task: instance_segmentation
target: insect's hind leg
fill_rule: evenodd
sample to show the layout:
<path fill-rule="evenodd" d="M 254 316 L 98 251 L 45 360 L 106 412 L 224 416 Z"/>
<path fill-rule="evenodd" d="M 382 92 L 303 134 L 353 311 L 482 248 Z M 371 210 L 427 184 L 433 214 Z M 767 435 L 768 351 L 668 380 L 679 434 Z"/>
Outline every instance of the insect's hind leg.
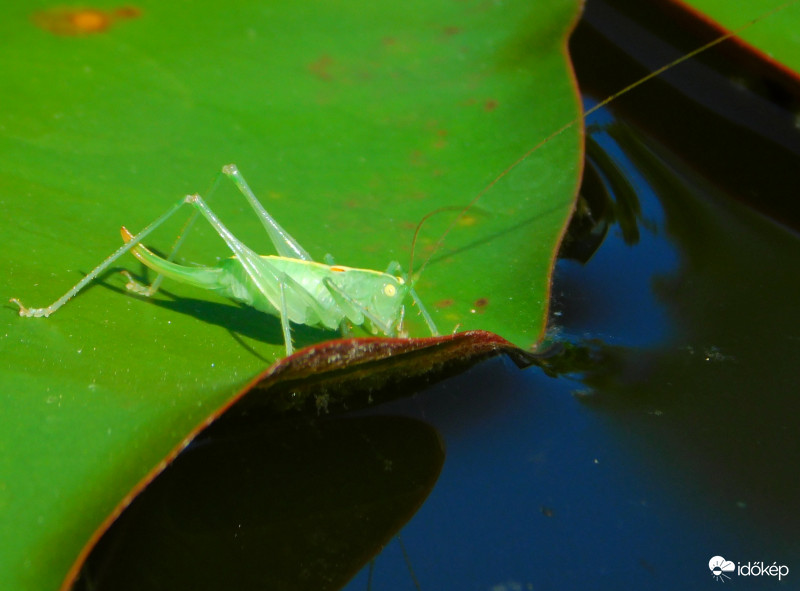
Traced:
<path fill-rule="evenodd" d="M 245 197 L 261 222 L 280 256 L 309 261 L 313 260 L 304 248 L 286 231 L 278 223 L 266 210 L 257 198 L 235 164 L 228 164 L 222 168 L 222 173 L 228 177 Z"/>
<path fill-rule="evenodd" d="M 124 270 L 120 273 L 126 278 L 127 282 L 125 286 L 127 290 L 145 297 L 150 297 L 157 292 L 164 278 L 163 274 L 158 274 L 152 282 L 148 285 L 143 284 L 134 279 L 128 271 Z M 200 213 L 196 208 L 194 208 L 179 232 L 166 259 L 169 262 L 174 261 L 178 253 Z M 223 177 L 223 172 L 218 172 L 207 194 L 209 200 L 218 187 Z"/>
<path fill-rule="evenodd" d="M 136 280 L 126 269 L 120 272 L 126 278 L 127 282 L 125 286 L 127 290 L 145 297 L 149 297 L 155 294 L 159 289 L 164 277 L 162 274 L 158 274 L 155 278 L 149 285 L 145 285 Z M 167 261 L 172 262 L 176 258 L 177 254 L 190 230 L 200 213 L 195 210 L 191 214 L 180 230 L 166 259 Z"/>
<path fill-rule="evenodd" d="M 59 298 L 47 307 L 41 308 L 26 308 L 18 298 L 13 298 L 9 300 L 20 307 L 19 315 L 26 317 L 47 317 L 55 312 L 88 284 L 96 278 L 121 256 L 126 253 L 138 244 L 148 235 L 162 224 L 174 214 L 186 203 L 187 199 L 183 198 L 136 235 L 128 242 L 124 244 L 91 271 L 80 281 Z"/>
<path fill-rule="evenodd" d="M 293 350 L 288 312 L 286 290 L 290 278 L 282 277 L 280 272 L 271 268 L 261 260 L 259 256 L 242 242 L 236 238 L 233 234 L 221 221 L 202 198 L 199 194 L 186 196 L 186 201 L 192 204 L 209 223 L 219 235 L 237 258 L 260 293 L 267 297 L 270 292 L 275 292 L 269 287 L 268 280 L 278 284 L 280 305 L 280 317 L 285 344 L 287 356 L 292 354 Z M 263 272 L 265 269 L 271 274 L 271 278 L 265 276 Z M 305 302 L 313 307 L 314 302 Z"/>

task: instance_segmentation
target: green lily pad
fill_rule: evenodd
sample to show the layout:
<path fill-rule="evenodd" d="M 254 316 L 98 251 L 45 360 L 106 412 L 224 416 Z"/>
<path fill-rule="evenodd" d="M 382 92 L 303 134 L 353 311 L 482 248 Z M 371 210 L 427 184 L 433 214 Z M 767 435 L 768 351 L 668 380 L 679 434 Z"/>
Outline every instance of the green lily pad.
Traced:
<path fill-rule="evenodd" d="M 745 3 L 733 3 L 722 0 L 691 0 L 687 4 L 728 30 L 736 30 L 746 27 L 738 36 L 753 47 L 758 49 L 767 57 L 796 72 L 800 72 L 800 56 L 797 51 L 797 32 L 800 25 L 800 3 L 795 1 L 781 3 L 774 0 L 752 0 Z M 758 21 L 752 26 L 746 26 L 753 21 Z"/>
<path fill-rule="evenodd" d="M 36 2 L 7 7 L 0 28 L 5 41 L 0 64 L 6 91 L 0 118 L 0 202 L 4 210 L 5 281 L 2 295 L 36 307 L 51 303 L 118 246 L 120 225 L 139 230 L 188 192 L 205 192 L 222 164 L 236 162 L 271 213 L 318 260 L 329 251 L 341 264 L 383 270 L 392 259 L 407 265 L 414 226 L 427 213 L 439 207 L 462 206 L 539 139 L 577 116 L 578 106 L 565 55 L 565 37 L 577 13 L 577 1 L 552 0 L 538 3 L 424 2 L 369 6 L 360 2 L 291 4 L 145 3 L 122 7 L 103 2 L 82 10 Z M 252 378 L 284 354 L 279 320 L 188 287 L 169 283 L 150 301 L 126 293 L 121 276 L 111 271 L 48 319 L 20 319 L 13 304 L 5 304 L 0 349 L 3 361 L 0 426 L 0 589 L 55 589 L 87 539 L 124 496 L 192 431 Z M 570 212 L 580 169 L 579 127 L 556 138 L 498 183 L 451 231 L 443 247 L 431 251 L 454 212 L 443 212 L 422 229 L 415 268 L 433 254 L 416 287 L 443 333 L 472 328 L 488 329 L 525 348 L 535 344 L 543 331 L 551 261 Z M 212 196 L 212 206 L 237 235 L 261 253 L 273 252 L 249 209 L 231 186 Z M 229 253 L 213 231 L 199 224 L 182 251 L 183 262 L 209 264 Z M 298 347 L 327 340 L 334 334 L 298 326 L 294 333 Z M 167 251 L 182 222 L 176 219 L 147 244 Z M 142 276 L 143 269 L 129 256 L 118 264 Z M 412 336 L 426 336 L 423 324 L 411 318 Z"/>

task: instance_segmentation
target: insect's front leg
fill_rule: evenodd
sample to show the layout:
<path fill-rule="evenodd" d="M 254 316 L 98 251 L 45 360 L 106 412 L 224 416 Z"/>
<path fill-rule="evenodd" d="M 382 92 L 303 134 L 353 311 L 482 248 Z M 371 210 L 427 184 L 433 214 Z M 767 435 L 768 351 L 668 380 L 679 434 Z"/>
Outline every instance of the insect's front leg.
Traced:
<path fill-rule="evenodd" d="M 410 282 L 398 261 L 391 261 L 387 267 L 385 273 L 397 276 L 409 283 L 408 287 L 409 293 L 414 303 L 418 308 L 432 336 L 439 336 L 438 330 L 433 320 L 416 292 L 413 288 L 413 282 Z"/>
<path fill-rule="evenodd" d="M 418 308 L 432 336 L 438 336 L 439 334 L 438 330 L 432 318 L 419 297 L 413 287 L 409 287 L 409 293 L 414 303 Z"/>

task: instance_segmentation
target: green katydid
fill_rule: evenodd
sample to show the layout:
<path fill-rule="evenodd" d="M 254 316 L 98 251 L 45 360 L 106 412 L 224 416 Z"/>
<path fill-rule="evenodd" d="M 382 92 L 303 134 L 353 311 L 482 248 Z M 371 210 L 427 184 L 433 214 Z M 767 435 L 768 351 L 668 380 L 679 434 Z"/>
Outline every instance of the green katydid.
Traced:
<path fill-rule="evenodd" d="M 404 335 L 403 322 L 407 297 L 417 306 L 432 335 L 438 335 L 436 326 L 397 262 L 392 262 L 384 272 L 335 265 L 329 254 L 325 263 L 315 262 L 302 246 L 272 218 L 259 201 L 235 165 L 223 166 L 222 173 L 233 182 L 248 201 L 264 227 L 279 255 L 259 255 L 234 236 L 198 194 L 188 195 L 135 236 L 123 227 L 121 231 L 125 244 L 94 269 L 53 304 L 44 308 L 28 308 L 15 298 L 11 300 L 19 306 L 21 316 L 38 317 L 51 315 L 126 252 L 130 251 L 143 263 L 158 273 L 159 277 L 148 288 L 130 279 L 126 287 L 131 291 L 144 295 L 152 295 L 157 289 L 162 276 L 215 292 L 280 318 L 287 355 L 293 352 L 290 322 L 329 329 L 340 329 L 345 334 L 349 333 L 348 323 L 363 327 L 374 334 L 381 333 L 387 336 Z M 175 252 L 164 260 L 139 243 L 186 204 L 191 205 L 203 216 L 226 243 L 233 255 L 215 267 L 188 267 L 170 261 Z"/>
<path fill-rule="evenodd" d="M 403 323 L 407 297 L 417 306 L 432 336 L 438 334 L 437 328 L 408 279 L 412 274 L 413 252 L 408 276 L 403 273 L 399 263 L 393 261 L 384 272 L 339 266 L 326 256 L 326 263 L 315 262 L 299 243 L 270 216 L 256 197 L 234 164 L 223 167 L 222 174 L 231 179 L 248 201 L 265 228 L 278 254 L 260 256 L 237 239 L 224 225 L 198 194 L 186 196 L 135 236 L 123 228 L 122 235 L 125 243 L 56 301 L 44 308 L 27 308 L 16 297 L 10 300 L 19 306 L 21 317 L 47 317 L 56 311 L 120 257 L 129 251 L 159 275 L 149 287 L 138 284 L 129 276 L 127 287 L 130 291 L 149 296 L 156 292 L 163 276 L 217 292 L 280 318 L 287 355 L 293 352 L 290 322 L 339 330 L 349 335 L 349 324 L 363 327 L 374 334 L 381 333 L 387 336 L 404 336 Z M 234 255 L 216 267 L 185 267 L 172 262 L 182 237 L 167 259 L 160 258 L 139 243 L 186 204 L 194 206 L 197 214 L 203 215 L 225 242 Z M 583 120 L 592 113 L 654 77 L 735 35 L 757 22 L 797 1 L 793 0 L 718 38 L 647 75 L 597 104 L 578 118 L 562 126 L 530 149 L 504 170 L 467 203 L 436 243 L 437 250 L 457 222 L 488 190 L 546 143 Z M 423 217 L 414 235 L 415 240 L 423 223 L 440 209 Z M 430 256 L 419 268 L 417 277 L 430 260 Z"/>

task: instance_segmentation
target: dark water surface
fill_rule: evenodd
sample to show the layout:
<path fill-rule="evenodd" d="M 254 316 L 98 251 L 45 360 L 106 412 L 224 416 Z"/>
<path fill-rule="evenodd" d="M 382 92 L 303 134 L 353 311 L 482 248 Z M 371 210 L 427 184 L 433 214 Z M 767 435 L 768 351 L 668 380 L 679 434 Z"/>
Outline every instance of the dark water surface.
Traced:
<path fill-rule="evenodd" d="M 421 466 L 413 482 L 434 481 L 442 455 L 433 427 L 447 450 L 442 471 L 429 497 L 394 541 L 345 589 L 408 590 L 715 589 L 708 563 L 717 554 L 736 563 L 759 562 L 789 566 L 787 577 L 730 575 L 737 589 L 800 588 L 800 402 L 797 364 L 800 359 L 800 247 L 798 205 L 797 131 L 783 105 L 735 90 L 727 93 L 764 112 L 759 116 L 724 103 L 726 76 L 700 70 L 699 79 L 721 78 L 722 87 L 700 92 L 690 75 L 689 90 L 655 86 L 650 92 L 668 100 L 658 107 L 648 98 L 629 97 L 633 107 L 656 108 L 656 114 L 600 112 L 588 122 L 591 136 L 583 198 L 595 224 L 566 244 L 555 274 L 549 339 L 586 350 L 594 361 L 553 379 L 536 367 L 521 371 L 505 358 L 494 359 L 412 397 L 372 409 L 370 415 L 413 417 L 366 427 L 363 436 L 377 442 L 380 433 L 407 433 Z M 573 47 L 582 81 L 596 89 L 580 55 L 618 63 L 600 53 L 603 13 L 589 13 Z M 121 547 L 129 562 L 152 574 L 130 588 L 221 588 L 209 579 L 183 586 L 188 579 L 164 579 L 121 540 L 104 541 L 107 558 Z M 97 557 L 80 588 L 127 588 L 110 573 L 118 567 Z M 346 537 L 380 514 L 361 511 L 357 518 L 343 517 L 329 540 Z M 746 124 L 730 120 L 722 133 L 703 111 L 745 113 Z M 387 471 L 403 463 L 392 449 L 374 446 Z M 153 517 L 156 529 L 169 530 L 179 518 L 174 513 Z M 679 97 L 696 92 L 714 97 L 710 107 L 692 95 L 690 108 Z M 756 139 L 751 123 L 762 115 L 769 123 Z M 413 490 L 396 504 L 413 513 Z M 296 485 L 301 492 L 323 485 L 311 479 Z M 145 518 L 137 517 L 120 531 L 129 535 Z M 264 573 L 264 589 L 292 588 L 277 585 Z M 231 588 L 249 588 L 236 577 L 230 577 Z M 186 567 L 201 572 L 206 564 L 193 564 L 189 556 Z M 237 495 L 233 489 L 225 506 L 235 508 Z M 324 563 L 306 564 L 310 572 L 321 572 Z M 330 449 L 333 473 L 342 474 Z M 256 562 L 244 568 L 257 572 L 263 565 Z"/>
<path fill-rule="evenodd" d="M 735 563 L 787 566 L 788 577 L 728 575 L 740 589 L 800 588 L 800 378 L 800 245 L 797 189 L 800 142 L 793 113 L 766 91 L 773 81 L 748 78 L 727 61 L 734 74 L 712 70 L 704 63 L 673 71 L 674 84 L 660 82 L 619 102 L 620 117 L 603 110 L 587 122 L 591 135 L 584 195 L 609 200 L 613 222 L 599 248 L 586 263 L 561 258 L 554 279 L 551 338 L 586 345 L 599 361 L 587 370 L 551 380 L 535 368 L 520 371 L 503 360 L 492 361 L 437 388 L 420 413 L 441 431 L 449 451 L 440 480 L 427 502 L 401 535 L 421 589 L 716 589 L 707 561 L 718 554 Z M 608 70 L 623 69 L 611 30 L 619 25 L 617 11 L 592 3 L 573 44 L 580 82 L 604 97 L 625 83 L 597 84 L 597 61 L 609 64 Z M 374 589 L 414 589 L 398 543 L 378 557 L 371 580 Z M 658 40 L 659 65 L 685 52 L 666 53 Z M 347 589 L 363 589 L 366 573 Z M 629 31 L 618 34 L 624 40 L 636 37 Z M 758 93 L 741 88 L 748 80 Z"/>
<path fill-rule="evenodd" d="M 580 374 L 551 379 L 536 368 L 522 371 L 502 359 L 489 362 L 427 394 L 418 413 L 441 431 L 448 453 L 443 472 L 430 498 L 401 534 L 422 589 L 699 589 L 719 584 L 711 579 L 707 561 L 717 554 L 735 562 L 761 561 L 800 569 L 800 472 L 800 402 L 796 364 L 800 356 L 800 314 L 797 299 L 800 270 L 800 241 L 796 235 L 725 196 L 676 162 L 667 163 L 650 145 L 616 122 L 593 137 L 637 191 L 642 225 L 638 243 L 626 244 L 618 225 L 611 227 L 601 247 L 587 264 L 560 260 L 555 279 L 552 337 L 586 344 L 598 357 L 598 365 Z M 373 577 L 374 589 L 410 589 L 403 561 L 380 556 Z M 747 579 L 745 588 L 773 588 L 774 578 Z"/>

